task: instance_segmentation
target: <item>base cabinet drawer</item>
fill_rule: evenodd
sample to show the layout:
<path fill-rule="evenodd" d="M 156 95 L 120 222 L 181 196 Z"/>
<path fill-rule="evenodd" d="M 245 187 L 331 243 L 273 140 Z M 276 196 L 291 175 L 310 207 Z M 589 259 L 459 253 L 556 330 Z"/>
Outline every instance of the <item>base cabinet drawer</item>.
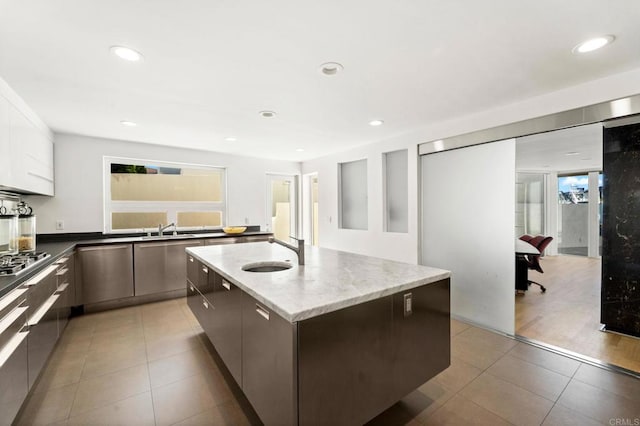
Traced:
<path fill-rule="evenodd" d="M 0 426 L 10 426 L 28 393 L 29 387 L 28 379 L 27 342 L 27 338 L 28 332 L 24 331 L 13 335 L 15 336 L 4 347 L 0 348 Z"/>
<path fill-rule="evenodd" d="M 242 385 L 242 323 L 241 300 L 242 292 L 237 286 L 224 280 L 218 276 L 215 283 L 213 295 L 214 304 L 213 319 L 208 335 L 211 341 L 230 372 L 238 384 Z"/>

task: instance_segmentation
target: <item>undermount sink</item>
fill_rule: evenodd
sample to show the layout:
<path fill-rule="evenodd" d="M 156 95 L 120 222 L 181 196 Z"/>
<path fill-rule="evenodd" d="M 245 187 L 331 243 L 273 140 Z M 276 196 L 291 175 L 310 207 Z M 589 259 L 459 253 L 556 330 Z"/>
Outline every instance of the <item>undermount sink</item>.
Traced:
<path fill-rule="evenodd" d="M 257 262 L 244 265 L 241 269 L 248 272 L 274 272 L 286 270 L 291 268 L 292 266 L 290 263 L 278 261 L 266 261 L 264 262 Z"/>
<path fill-rule="evenodd" d="M 140 237 L 144 240 L 160 240 L 175 239 L 196 238 L 197 238 L 197 235 L 193 234 L 177 234 L 175 235 L 165 235 L 161 236 L 157 235 L 145 236 Z"/>

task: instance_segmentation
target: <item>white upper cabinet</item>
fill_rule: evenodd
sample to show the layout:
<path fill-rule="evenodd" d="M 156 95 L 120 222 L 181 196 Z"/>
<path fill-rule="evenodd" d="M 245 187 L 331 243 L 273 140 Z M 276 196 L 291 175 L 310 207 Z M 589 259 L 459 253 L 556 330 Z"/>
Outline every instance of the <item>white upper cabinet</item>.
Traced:
<path fill-rule="evenodd" d="M 15 192 L 48 195 L 54 195 L 54 184 L 53 143 L 51 133 L 38 118 L 14 92 L 0 78 L 0 189 Z"/>
<path fill-rule="evenodd" d="M 46 195 L 53 195 L 54 190 L 53 161 L 53 143 L 21 112 L 12 106 L 10 110 L 10 136 L 13 161 L 11 166 L 13 181 L 11 186 L 17 190 Z"/>
<path fill-rule="evenodd" d="M 7 183 L 10 179 L 11 153 L 10 129 L 9 118 L 9 113 L 10 103 L 2 96 L 0 96 L 0 188 Z"/>

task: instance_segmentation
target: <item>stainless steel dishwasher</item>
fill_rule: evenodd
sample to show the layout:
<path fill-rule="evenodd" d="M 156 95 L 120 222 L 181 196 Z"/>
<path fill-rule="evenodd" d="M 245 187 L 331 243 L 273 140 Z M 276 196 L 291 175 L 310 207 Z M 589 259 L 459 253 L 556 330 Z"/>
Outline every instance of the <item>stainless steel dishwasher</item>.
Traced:
<path fill-rule="evenodd" d="M 134 296 L 132 244 L 114 244 L 110 245 L 79 247 L 77 251 L 77 261 L 78 276 L 81 281 L 81 297 L 76 303 L 89 304 Z"/>

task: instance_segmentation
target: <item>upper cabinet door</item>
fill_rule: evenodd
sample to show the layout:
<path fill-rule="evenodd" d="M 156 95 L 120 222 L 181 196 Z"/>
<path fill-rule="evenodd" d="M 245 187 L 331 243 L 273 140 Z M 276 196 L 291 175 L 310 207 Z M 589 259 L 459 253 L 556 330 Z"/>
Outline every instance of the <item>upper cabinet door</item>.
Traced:
<path fill-rule="evenodd" d="M 11 105 L 9 111 L 10 139 L 10 151 L 11 155 L 10 176 L 6 185 L 17 190 L 45 195 L 54 195 L 53 156 L 53 142 L 21 112 Z"/>
<path fill-rule="evenodd" d="M 10 169 L 11 160 L 12 154 L 10 136 L 9 111 L 10 104 L 4 97 L 0 95 L 0 175 L 0 187 L 9 185 Z"/>

